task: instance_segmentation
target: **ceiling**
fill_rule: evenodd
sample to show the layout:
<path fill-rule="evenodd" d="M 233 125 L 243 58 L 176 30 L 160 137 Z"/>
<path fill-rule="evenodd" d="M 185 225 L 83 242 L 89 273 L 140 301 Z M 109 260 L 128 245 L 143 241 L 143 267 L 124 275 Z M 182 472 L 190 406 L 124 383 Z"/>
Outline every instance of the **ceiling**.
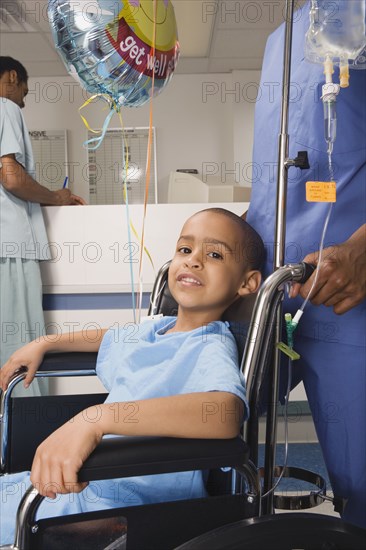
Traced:
<path fill-rule="evenodd" d="M 181 53 L 176 73 L 184 74 L 207 73 L 226 73 L 236 70 L 260 70 L 266 40 L 269 34 L 284 20 L 285 0 L 270 1 L 266 0 L 172 0 L 175 9 Z M 0 0 L 0 55 L 10 55 L 23 63 L 31 77 L 47 76 L 51 77 L 64 76 L 67 72 L 55 49 L 47 16 L 47 0 Z M 99 0 L 78 0 L 79 4 L 94 5 Z M 296 7 L 302 4 L 306 0 L 295 0 Z"/>

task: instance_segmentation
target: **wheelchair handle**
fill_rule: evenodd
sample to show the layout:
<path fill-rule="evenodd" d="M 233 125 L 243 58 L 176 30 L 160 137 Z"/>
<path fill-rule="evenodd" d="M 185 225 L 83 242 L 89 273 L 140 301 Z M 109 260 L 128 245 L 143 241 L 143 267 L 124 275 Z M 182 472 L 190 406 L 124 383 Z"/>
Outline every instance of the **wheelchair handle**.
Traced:
<path fill-rule="evenodd" d="M 301 262 L 300 266 L 301 265 L 303 265 L 303 275 L 300 281 L 298 282 L 302 283 L 305 283 L 311 276 L 314 272 L 317 267 L 315 264 L 305 263 L 307 262 Z"/>

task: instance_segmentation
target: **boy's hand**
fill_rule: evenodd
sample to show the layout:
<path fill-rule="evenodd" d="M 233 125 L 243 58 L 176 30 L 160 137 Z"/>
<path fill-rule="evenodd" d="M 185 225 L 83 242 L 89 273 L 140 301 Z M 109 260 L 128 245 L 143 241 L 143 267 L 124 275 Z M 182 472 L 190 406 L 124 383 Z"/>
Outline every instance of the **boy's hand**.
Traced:
<path fill-rule="evenodd" d="M 80 492 L 86 487 L 88 483 L 78 483 L 77 478 L 78 472 L 85 461 L 100 441 L 103 435 L 98 426 L 98 407 L 90 407 L 75 416 L 45 440 L 38 448 L 33 462 L 31 474 L 31 481 L 41 495 L 51 498 L 55 498 L 57 494 L 64 494 L 72 492 Z"/>
<path fill-rule="evenodd" d="M 34 378 L 36 372 L 44 357 L 45 351 L 40 342 L 34 341 L 15 351 L 0 370 L 0 388 L 4 391 L 7 389 L 9 382 L 17 371 L 25 367 L 27 372 L 24 382 L 24 387 L 27 389 Z"/>

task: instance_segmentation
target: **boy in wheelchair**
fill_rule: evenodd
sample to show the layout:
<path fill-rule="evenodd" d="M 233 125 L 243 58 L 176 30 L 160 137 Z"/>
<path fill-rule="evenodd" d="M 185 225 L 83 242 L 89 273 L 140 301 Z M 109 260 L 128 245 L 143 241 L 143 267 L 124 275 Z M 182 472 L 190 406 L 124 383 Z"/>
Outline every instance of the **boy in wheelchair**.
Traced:
<path fill-rule="evenodd" d="M 165 474 L 91 483 L 88 487 L 77 481 L 77 471 L 105 435 L 135 435 L 192 438 L 232 438 L 238 435 L 242 423 L 248 414 L 245 390 L 239 368 L 236 342 L 226 323 L 220 320 L 225 310 L 239 298 L 256 292 L 261 282 L 260 270 L 264 256 L 264 246 L 258 234 L 241 218 L 224 209 L 212 208 L 196 213 L 184 223 L 169 270 L 169 288 L 178 305 L 177 317 L 164 317 L 145 322 L 135 327 L 135 333 L 131 335 L 131 327 L 114 330 L 63 335 L 56 340 L 47 335 L 16 351 L 0 371 L 0 386 L 4 390 L 13 374 L 21 367 L 27 367 L 25 386 L 30 384 L 46 353 L 60 351 L 98 351 L 97 374 L 110 393 L 105 403 L 85 410 L 58 429 L 39 446 L 30 471 L 1 478 L 1 544 L 12 542 L 17 506 L 30 481 L 46 499 L 41 506 L 37 517 L 48 517 L 122 506 L 202 497 L 206 495 L 204 475 L 202 471 Z"/>

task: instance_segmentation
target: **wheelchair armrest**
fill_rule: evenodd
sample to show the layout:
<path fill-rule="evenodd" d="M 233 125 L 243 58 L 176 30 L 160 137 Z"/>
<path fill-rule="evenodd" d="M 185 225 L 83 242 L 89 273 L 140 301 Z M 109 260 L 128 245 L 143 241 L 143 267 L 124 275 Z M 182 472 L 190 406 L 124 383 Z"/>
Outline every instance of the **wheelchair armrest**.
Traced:
<path fill-rule="evenodd" d="M 89 406 L 100 403 L 105 399 L 104 393 L 63 396 L 35 396 L 31 398 L 23 397 L 12 399 L 12 393 L 17 384 L 21 383 L 25 376 L 26 369 L 22 368 L 13 376 L 8 387 L 4 392 L 0 392 L 0 473 L 15 473 L 30 468 L 36 448 L 43 440 L 72 416 Z M 73 353 L 58 353 L 46 355 L 36 374 L 36 377 L 81 376 L 95 375 L 97 353 L 77 352 Z"/>
<path fill-rule="evenodd" d="M 38 372 L 47 371 L 71 371 L 95 369 L 97 358 L 97 352 L 69 352 L 67 353 L 55 353 L 46 355 L 43 360 L 42 364 L 38 367 Z"/>
<path fill-rule="evenodd" d="M 249 448 L 245 442 L 240 438 L 222 440 L 214 439 L 192 439 L 153 437 L 115 437 L 104 439 L 89 457 L 79 472 L 78 481 L 92 481 L 134 476 L 225 467 L 231 466 L 239 470 L 240 475 L 244 475 L 256 494 L 260 491 L 257 473 L 248 464 Z M 17 521 L 16 533 L 14 547 L 27 549 L 35 547 L 30 539 L 32 526 L 34 527 L 37 510 L 44 498 L 40 495 L 35 487 L 30 486 L 24 495 L 19 507 L 17 517 L 22 519 Z M 223 512 L 223 505 L 227 508 L 228 504 L 227 495 L 224 502 L 220 501 L 220 507 L 208 507 L 210 514 L 219 512 L 220 525 Z M 243 499 L 240 500 L 239 518 L 243 517 Z M 203 502 L 199 499 L 197 513 L 201 514 Z M 186 507 L 178 507 L 178 513 L 186 512 Z M 159 507 L 156 511 L 158 518 L 162 511 Z M 141 524 L 141 516 L 137 515 L 137 521 Z M 146 514 L 146 510 L 142 506 L 140 511 Z M 136 519 L 131 521 L 132 530 Z M 228 514 L 232 511 L 230 507 Z"/>
<path fill-rule="evenodd" d="M 104 439 L 88 458 L 79 472 L 79 481 L 90 481 L 115 478 L 194 470 L 212 469 L 216 468 L 241 466 L 248 462 L 249 456 L 249 447 L 241 438 L 227 439 L 195 439 L 152 437 L 114 437 Z"/>

